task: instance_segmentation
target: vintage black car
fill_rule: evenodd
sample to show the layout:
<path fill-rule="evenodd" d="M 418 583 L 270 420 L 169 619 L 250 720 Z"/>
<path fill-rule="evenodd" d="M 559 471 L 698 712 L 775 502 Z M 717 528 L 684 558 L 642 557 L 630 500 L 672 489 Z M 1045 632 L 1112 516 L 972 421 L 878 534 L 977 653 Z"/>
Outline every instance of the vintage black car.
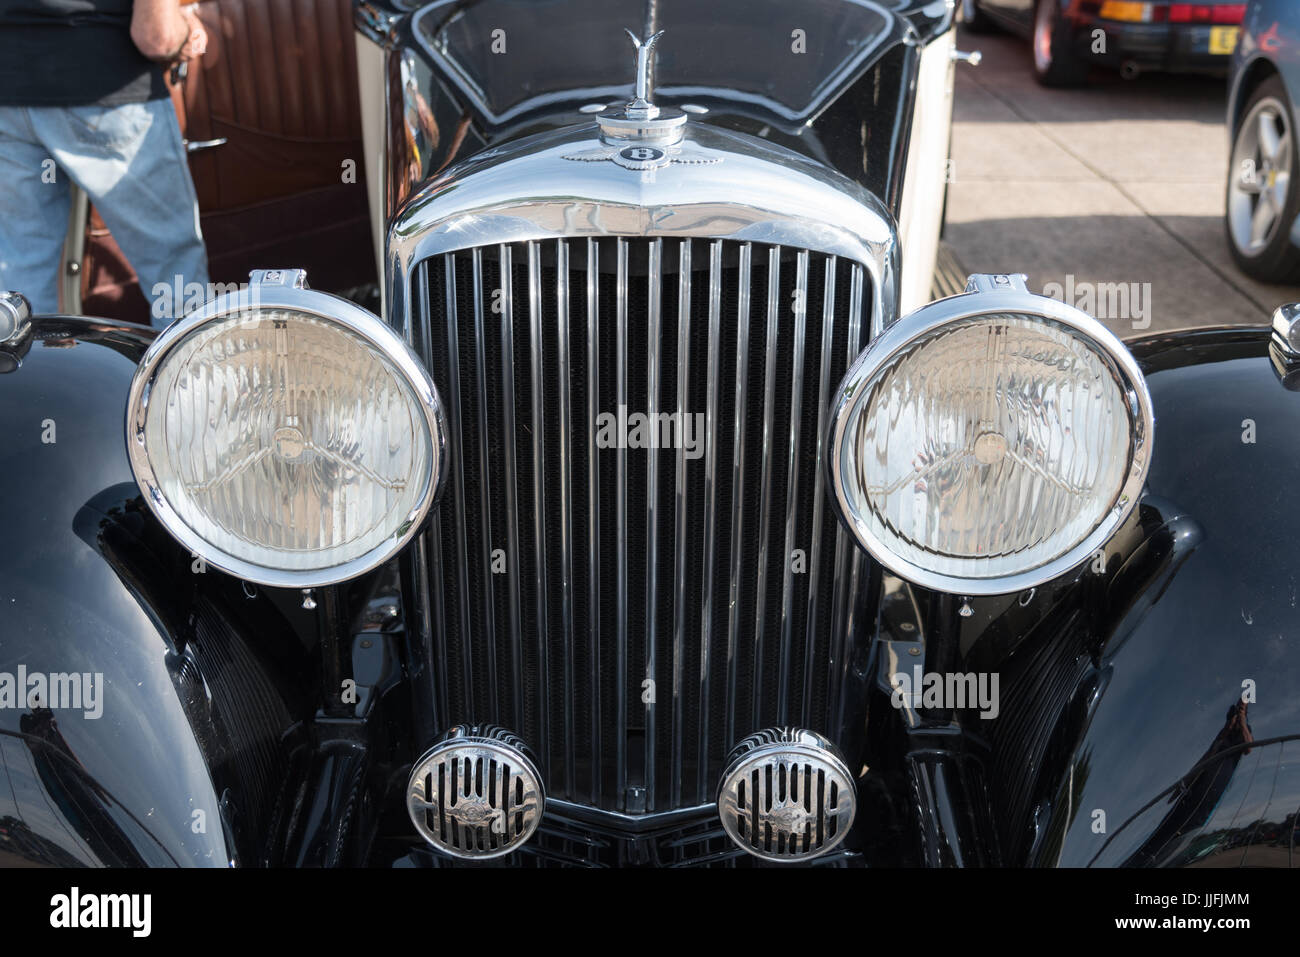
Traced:
<path fill-rule="evenodd" d="M 405 6 L 370 0 L 355 6 L 357 125 L 321 142 L 361 142 L 381 294 L 377 313 L 325 290 L 365 285 L 367 238 L 273 261 L 160 332 L 109 319 L 30 315 L 17 290 L 0 296 L 0 490 L 6 505 L 0 586 L 0 863 L 245 866 L 1039 865 L 1287 864 L 1300 798 L 1295 484 L 1300 322 L 1285 309 L 1270 330 L 1206 330 L 1123 343 L 1083 311 L 1029 292 L 1013 266 L 930 303 L 948 155 L 954 4 L 929 0 L 651 0 L 449 0 Z M 269 163 L 277 136 L 234 121 L 214 93 L 200 121 L 229 141 L 195 156 L 216 163 L 231 146 Z M 260 212 L 268 233 L 309 227 Z"/>
<path fill-rule="evenodd" d="M 1237 42 L 1247 3 L 1221 0 L 961 0 L 964 20 L 970 29 L 980 31 L 1000 26 L 1031 39 L 1035 77 L 1046 86 L 1069 86 L 1085 82 L 1093 65 L 1115 68 L 1129 80 L 1148 70 L 1217 74 L 1224 73 Z"/>

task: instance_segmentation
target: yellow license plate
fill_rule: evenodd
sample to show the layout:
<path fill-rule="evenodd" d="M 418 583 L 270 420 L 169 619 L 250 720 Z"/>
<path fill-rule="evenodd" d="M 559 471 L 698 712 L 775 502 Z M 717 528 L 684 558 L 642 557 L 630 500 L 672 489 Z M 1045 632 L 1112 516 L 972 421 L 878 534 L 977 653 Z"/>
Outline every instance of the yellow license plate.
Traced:
<path fill-rule="evenodd" d="M 1234 26 L 1211 27 L 1209 38 L 1209 53 L 1219 55 L 1231 55 L 1235 48 L 1241 28 Z"/>

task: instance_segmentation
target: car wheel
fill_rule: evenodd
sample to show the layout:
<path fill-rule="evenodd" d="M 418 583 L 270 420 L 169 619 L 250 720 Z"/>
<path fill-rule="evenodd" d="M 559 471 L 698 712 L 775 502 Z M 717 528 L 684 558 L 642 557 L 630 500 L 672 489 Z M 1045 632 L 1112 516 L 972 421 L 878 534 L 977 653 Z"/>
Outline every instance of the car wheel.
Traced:
<path fill-rule="evenodd" d="M 1035 74 L 1040 84 L 1053 87 L 1080 85 L 1087 79 L 1088 63 L 1076 53 L 1072 45 L 1072 32 L 1069 22 L 1061 18 L 1058 0 L 1038 0 L 1035 11 L 1035 24 L 1032 38 Z"/>
<path fill-rule="evenodd" d="M 961 6 L 962 20 L 968 30 L 973 33 L 987 33 L 994 31 L 994 26 L 987 14 L 980 9 L 978 0 L 961 0 Z"/>
<path fill-rule="evenodd" d="M 1227 184 L 1226 227 L 1230 250 L 1239 268 L 1252 277 L 1269 282 L 1278 282 L 1300 276 L 1300 250 L 1292 243 L 1291 230 L 1300 211 L 1300 190 L 1293 186 L 1296 158 L 1292 107 L 1280 77 L 1270 77 L 1251 95 L 1235 134 Z"/>

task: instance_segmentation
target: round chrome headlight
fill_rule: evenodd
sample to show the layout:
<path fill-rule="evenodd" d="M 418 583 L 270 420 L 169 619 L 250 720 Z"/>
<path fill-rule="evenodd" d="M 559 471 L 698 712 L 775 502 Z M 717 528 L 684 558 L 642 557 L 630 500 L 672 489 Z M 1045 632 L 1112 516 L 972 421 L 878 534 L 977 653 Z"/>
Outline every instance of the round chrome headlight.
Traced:
<path fill-rule="evenodd" d="M 1005 594 L 1044 583 L 1079 565 L 1113 534 L 1135 505 L 1148 469 L 1153 427 L 1151 403 L 1142 374 L 1124 344 L 1089 315 L 1053 300 L 1008 288 L 958 296 L 923 307 L 889 328 L 854 362 L 839 389 L 831 433 L 830 480 L 842 517 L 861 545 L 892 572 L 924 586 L 961 595 Z"/>
<path fill-rule="evenodd" d="M 182 544 L 216 567 L 253 582 L 286 587 L 314 587 L 353 578 L 387 560 L 412 537 L 436 497 L 444 439 L 438 395 L 424 367 L 400 338 L 373 314 L 339 297 L 298 287 L 264 284 L 214 300 L 162 333 L 147 352 L 133 380 L 127 411 L 127 439 L 131 466 L 153 512 Z"/>

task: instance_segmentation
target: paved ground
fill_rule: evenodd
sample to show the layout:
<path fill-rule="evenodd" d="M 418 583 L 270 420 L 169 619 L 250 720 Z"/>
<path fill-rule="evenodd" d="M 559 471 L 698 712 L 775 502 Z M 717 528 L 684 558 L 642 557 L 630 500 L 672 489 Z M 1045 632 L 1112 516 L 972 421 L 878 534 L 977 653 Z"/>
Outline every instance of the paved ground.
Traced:
<path fill-rule="evenodd" d="M 1072 287 L 1077 305 L 1087 308 L 1087 296 L 1121 314 L 1101 317 L 1120 335 L 1133 336 L 1152 331 L 1222 324 L 1264 325 L 1278 303 L 1300 300 L 1300 287 L 1255 284 L 1237 270 L 1230 257 L 1223 231 L 1224 195 L 1228 148 L 1224 120 L 1226 83 L 1222 80 L 1149 74 L 1130 82 L 1100 71 L 1091 87 L 1078 90 L 1046 90 L 1033 81 L 1028 42 L 1004 35 L 960 35 L 959 49 L 980 49 L 985 56 L 979 68 L 958 64 L 946 240 L 966 270 L 1026 272 L 1031 289 L 1057 295 Z M 1117 285 L 1122 283 L 1131 300 L 1126 312 Z"/>

